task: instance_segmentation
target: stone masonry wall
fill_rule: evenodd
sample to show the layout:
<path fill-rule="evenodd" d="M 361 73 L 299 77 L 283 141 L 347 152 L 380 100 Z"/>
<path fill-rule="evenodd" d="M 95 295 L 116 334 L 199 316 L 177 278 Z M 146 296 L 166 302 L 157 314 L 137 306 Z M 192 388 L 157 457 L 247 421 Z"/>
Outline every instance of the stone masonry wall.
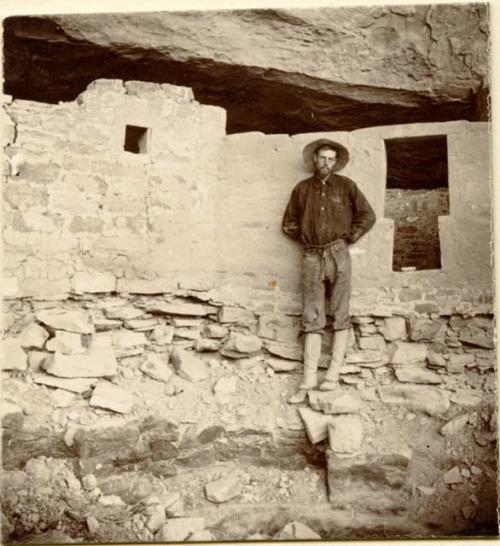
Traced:
<path fill-rule="evenodd" d="M 438 217 L 447 215 L 449 210 L 447 189 L 429 190 L 410 190 L 388 189 L 386 193 L 385 216 L 395 221 L 395 229 L 393 267 L 394 271 L 399 271 L 403 267 L 414 267 L 418 269 L 438 269 L 441 265 L 441 258 L 438 223 Z"/>

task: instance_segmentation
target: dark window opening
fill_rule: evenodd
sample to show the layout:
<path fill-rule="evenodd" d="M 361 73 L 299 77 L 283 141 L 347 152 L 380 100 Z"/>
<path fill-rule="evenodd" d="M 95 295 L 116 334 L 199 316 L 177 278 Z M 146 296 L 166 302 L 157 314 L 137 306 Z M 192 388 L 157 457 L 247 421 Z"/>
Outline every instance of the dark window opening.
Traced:
<path fill-rule="evenodd" d="M 438 217 L 449 213 L 447 145 L 447 139 L 445 135 L 390 139 L 385 140 L 387 159 L 387 176 L 385 216 L 395 221 L 394 234 L 393 271 L 441 269 L 441 253 L 439 237 Z"/>
<path fill-rule="evenodd" d="M 126 125 L 125 131 L 125 135 L 124 150 L 133 153 L 147 153 L 148 151 L 149 129 L 144 127 L 137 126 L 131 125 Z"/>

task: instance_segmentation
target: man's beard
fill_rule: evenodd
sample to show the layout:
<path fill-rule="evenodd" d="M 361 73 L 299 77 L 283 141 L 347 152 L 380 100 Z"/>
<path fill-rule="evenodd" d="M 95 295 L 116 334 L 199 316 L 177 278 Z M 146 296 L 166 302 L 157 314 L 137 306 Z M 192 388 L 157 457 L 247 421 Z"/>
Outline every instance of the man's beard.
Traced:
<path fill-rule="evenodd" d="M 316 173 L 320 178 L 324 178 L 330 174 L 332 170 L 332 168 L 326 167 L 319 167 L 316 169 Z"/>

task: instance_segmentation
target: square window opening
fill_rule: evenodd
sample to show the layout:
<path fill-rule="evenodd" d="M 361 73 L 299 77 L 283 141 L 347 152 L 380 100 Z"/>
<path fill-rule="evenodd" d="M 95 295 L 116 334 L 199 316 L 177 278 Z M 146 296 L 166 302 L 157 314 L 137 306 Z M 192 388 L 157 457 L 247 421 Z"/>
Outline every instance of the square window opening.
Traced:
<path fill-rule="evenodd" d="M 150 128 L 131 125 L 126 125 L 125 130 L 124 150 L 128 152 L 139 154 L 143 154 L 149 152 Z"/>
<path fill-rule="evenodd" d="M 385 216 L 394 219 L 393 271 L 402 271 L 441 269 L 441 253 L 439 235 L 438 217 L 449 214 L 447 135 L 433 135 L 429 136 L 389 139 L 385 140 L 387 163 L 387 178 L 385 208 Z"/>

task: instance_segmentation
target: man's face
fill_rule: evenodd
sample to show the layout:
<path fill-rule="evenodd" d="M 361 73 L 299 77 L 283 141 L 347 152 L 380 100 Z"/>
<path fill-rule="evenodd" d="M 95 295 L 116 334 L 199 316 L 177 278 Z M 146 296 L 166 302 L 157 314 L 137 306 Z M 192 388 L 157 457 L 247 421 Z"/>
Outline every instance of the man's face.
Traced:
<path fill-rule="evenodd" d="M 315 172 L 320 178 L 326 178 L 331 172 L 337 161 L 337 153 L 335 150 L 327 149 L 316 152 L 314 156 Z"/>

